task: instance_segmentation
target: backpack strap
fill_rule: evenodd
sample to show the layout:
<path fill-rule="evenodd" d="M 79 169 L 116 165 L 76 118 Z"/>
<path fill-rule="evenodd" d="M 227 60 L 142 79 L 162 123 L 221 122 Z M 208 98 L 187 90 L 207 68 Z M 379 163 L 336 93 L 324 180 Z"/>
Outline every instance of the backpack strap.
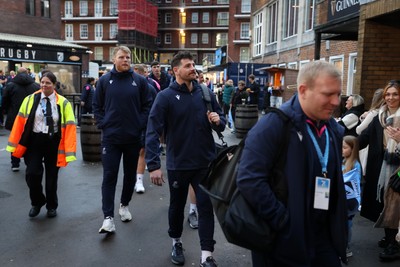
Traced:
<path fill-rule="evenodd" d="M 200 84 L 200 85 L 202 92 L 202 96 L 204 101 L 208 109 L 211 113 L 213 110 L 211 103 L 211 94 L 210 90 L 206 85 L 202 84 Z M 225 146 L 226 144 L 226 143 L 223 138 L 224 138 L 223 134 L 219 131 L 215 130 L 219 138 L 222 141 L 222 145 Z"/>
<path fill-rule="evenodd" d="M 273 112 L 277 114 L 283 122 L 283 134 L 279 144 L 280 150 L 279 148 L 277 156 L 275 159 L 275 166 L 273 170 L 273 175 L 270 177 L 272 178 L 269 182 L 272 189 L 279 200 L 286 205 L 288 197 L 288 188 L 286 179 L 284 179 L 284 168 L 286 163 L 286 157 L 290 140 L 290 136 L 291 132 L 290 129 L 293 125 L 291 120 L 280 108 L 269 107 L 266 109 L 266 113 Z"/>

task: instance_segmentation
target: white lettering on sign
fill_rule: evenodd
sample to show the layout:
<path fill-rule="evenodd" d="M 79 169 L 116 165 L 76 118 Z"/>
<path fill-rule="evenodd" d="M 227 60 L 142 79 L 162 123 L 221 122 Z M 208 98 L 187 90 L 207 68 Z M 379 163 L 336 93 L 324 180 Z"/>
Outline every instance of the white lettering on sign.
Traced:
<path fill-rule="evenodd" d="M 36 51 L 34 50 L 27 50 L 8 48 L 0 47 L 0 57 L 3 58 L 14 58 L 18 59 L 35 60 L 36 58 Z"/>
<path fill-rule="evenodd" d="M 350 7 L 357 5 L 359 5 L 359 0 L 344 0 L 340 1 L 337 1 L 336 4 L 336 11 L 339 12 L 344 10 Z"/>

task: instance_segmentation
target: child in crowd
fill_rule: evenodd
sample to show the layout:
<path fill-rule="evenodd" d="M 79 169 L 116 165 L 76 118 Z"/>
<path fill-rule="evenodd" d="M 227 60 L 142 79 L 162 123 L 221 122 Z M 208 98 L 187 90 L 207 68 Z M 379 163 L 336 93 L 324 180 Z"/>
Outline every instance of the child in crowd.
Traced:
<path fill-rule="evenodd" d="M 357 138 L 353 136 L 348 135 L 343 138 L 342 154 L 343 158 L 342 168 L 347 200 L 348 218 L 348 242 L 347 257 L 351 257 L 352 253 L 350 250 L 350 245 L 352 234 L 352 221 L 358 210 L 359 206 L 361 202 L 360 186 L 361 180 L 362 170 L 359 158 L 359 146 Z"/>

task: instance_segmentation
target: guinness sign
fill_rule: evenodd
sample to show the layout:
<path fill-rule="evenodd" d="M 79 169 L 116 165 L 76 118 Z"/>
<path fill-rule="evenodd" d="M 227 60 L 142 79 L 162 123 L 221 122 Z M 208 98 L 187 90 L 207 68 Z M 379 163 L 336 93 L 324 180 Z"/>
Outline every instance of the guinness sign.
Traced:
<path fill-rule="evenodd" d="M 359 0 L 329 0 L 328 3 L 328 21 L 334 20 L 349 15 L 353 14 L 358 13 L 360 5 Z"/>

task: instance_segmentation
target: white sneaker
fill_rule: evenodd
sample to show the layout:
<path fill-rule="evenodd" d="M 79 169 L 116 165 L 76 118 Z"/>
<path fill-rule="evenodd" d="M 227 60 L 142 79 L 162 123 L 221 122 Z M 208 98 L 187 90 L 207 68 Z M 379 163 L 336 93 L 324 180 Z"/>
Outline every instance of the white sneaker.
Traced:
<path fill-rule="evenodd" d="M 132 220 L 132 216 L 128 208 L 128 206 L 124 206 L 121 204 L 120 203 L 119 214 L 121 216 L 121 220 L 124 222 L 127 222 Z"/>
<path fill-rule="evenodd" d="M 102 226 L 99 230 L 99 233 L 111 233 L 115 232 L 115 225 L 113 217 L 109 216 L 104 219 Z"/>
<path fill-rule="evenodd" d="M 145 191 L 145 189 L 143 185 L 143 181 L 141 180 L 137 180 L 134 188 L 136 193 L 144 193 Z"/>

